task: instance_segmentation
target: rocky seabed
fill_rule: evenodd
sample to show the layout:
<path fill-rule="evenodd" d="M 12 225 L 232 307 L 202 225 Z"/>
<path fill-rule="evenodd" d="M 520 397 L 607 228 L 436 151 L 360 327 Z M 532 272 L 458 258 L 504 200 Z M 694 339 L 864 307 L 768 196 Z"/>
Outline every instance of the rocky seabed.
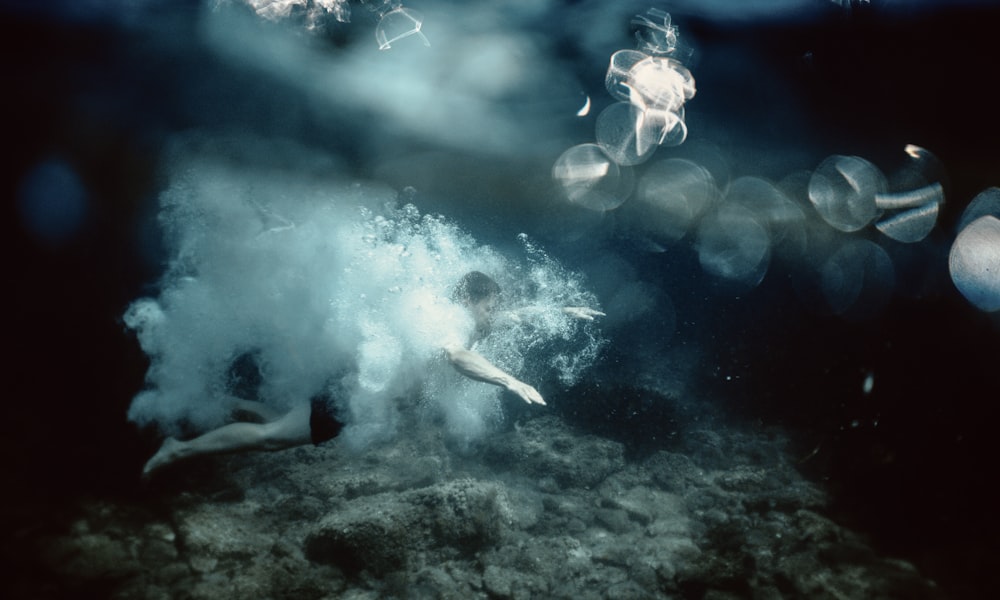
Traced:
<path fill-rule="evenodd" d="M 691 427 L 672 448 L 627 461 L 623 444 L 575 430 L 554 416 L 530 419 L 461 451 L 431 427 L 411 427 L 392 442 L 358 455 L 347 452 L 336 443 L 275 453 L 201 459 L 171 468 L 150 485 L 149 502 L 86 501 L 69 529 L 39 536 L 29 544 L 48 574 L 21 586 L 26 598 L 95 593 L 117 599 L 181 599 L 568 598 L 576 599 L 705 598 L 938 598 L 944 594 L 907 562 L 879 555 L 862 536 L 824 517 L 825 493 L 798 473 L 780 434 Z"/>

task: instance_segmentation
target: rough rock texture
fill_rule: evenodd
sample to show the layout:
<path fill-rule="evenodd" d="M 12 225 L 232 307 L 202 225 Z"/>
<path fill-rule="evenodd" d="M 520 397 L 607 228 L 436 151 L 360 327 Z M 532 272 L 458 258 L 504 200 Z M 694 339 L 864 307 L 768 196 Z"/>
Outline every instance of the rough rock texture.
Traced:
<path fill-rule="evenodd" d="M 506 496 L 501 485 L 467 479 L 458 480 L 400 493 L 389 492 L 352 500 L 337 511 L 324 517 L 305 539 L 306 554 L 311 560 L 340 566 L 352 573 L 368 570 L 380 575 L 407 568 L 413 562 L 412 558 L 427 550 L 472 552 L 498 542 L 509 521 Z"/>
<path fill-rule="evenodd" d="M 545 415 L 484 439 L 479 449 L 456 454 L 431 426 L 412 427 L 392 443 L 353 456 L 335 443 L 269 454 L 198 459 L 169 470 L 152 482 L 147 501 L 126 504 L 96 499 L 85 503 L 71 526 L 4 549 L 5 559 L 30 550 L 36 575 L 20 581 L 15 591 L 22 597 L 42 598 L 100 596 L 120 599 L 371 598 L 933 598 L 945 596 L 909 564 L 879 555 L 860 536 L 825 517 L 825 494 L 794 471 L 779 436 L 691 424 L 677 445 L 628 462 L 619 443 L 573 430 L 559 419 Z"/>

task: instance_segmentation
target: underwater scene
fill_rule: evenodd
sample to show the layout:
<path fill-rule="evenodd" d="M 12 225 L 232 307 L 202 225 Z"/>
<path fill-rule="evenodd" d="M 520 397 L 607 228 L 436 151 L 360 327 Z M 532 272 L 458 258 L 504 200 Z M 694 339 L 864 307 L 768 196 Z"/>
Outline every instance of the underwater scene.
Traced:
<path fill-rule="evenodd" d="M 0 0 L 7 128 L 3 177 L 12 329 L 3 433 L 3 598 L 212 599 L 780 599 L 938 599 L 991 597 L 1000 584 L 997 420 L 1000 415 L 1000 50 L 1000 4 L 976 0 Z"/>

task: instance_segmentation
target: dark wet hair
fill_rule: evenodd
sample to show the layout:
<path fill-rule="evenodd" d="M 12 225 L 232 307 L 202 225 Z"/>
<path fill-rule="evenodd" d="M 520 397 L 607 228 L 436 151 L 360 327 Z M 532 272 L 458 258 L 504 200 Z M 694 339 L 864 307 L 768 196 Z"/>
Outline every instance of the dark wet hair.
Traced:
<path fill-rule="evenodd" d="M 476 271 L 470 271 L 464 275 L 458 282 L 452 295 L 453 301 L 474 304 L 493 296 L 499 295 L 501 291 L 499 284 L 494 280 L 482 272 Z"/>

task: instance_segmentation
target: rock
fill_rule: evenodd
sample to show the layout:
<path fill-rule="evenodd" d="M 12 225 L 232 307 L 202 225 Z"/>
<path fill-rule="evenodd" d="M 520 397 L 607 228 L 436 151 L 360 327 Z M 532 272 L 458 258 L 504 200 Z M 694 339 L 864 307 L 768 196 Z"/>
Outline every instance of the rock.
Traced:
<path fill-rule="evenodd" d="M 511 580 L 516 573 L 508 569 L 504 569 L 495 565 L 491 565 L 486 567 L 483 574 L 483 585 L 487 592 L 494 596 L 501 598 L 510 598 L 513 584 Z"/>
<path fill-rule="evenodd" d="M 504 488 L 499 484 L 462 479 L 421 489 L 400 493 L 387 493 L 353 500 L 323 519 L 306 538 L 305 549 L 309 559 L 319 563 L 336 564 L 350 573 L 368 570 L 379 575 L 405 569 L 416 552 L 447 546 L 461 552 L 471 552 L 497 542 L 510 522 L 510 511 Z"/>
<path fill-rule="evenodd" d="M 673 492 L 680 492 L 691 486 L 702 485 L 706 482 L 704 473 L 687 455 L 665 451 L 659 451 L 650 456 L 645 462 L 644 466 L 651 478 L 665 490 Z"/>
<path fill-rule="evenodd" d="M 192 569 L 200 573 L 208 573 L 216 570 L 221 561 L 243 562 L 253 556 L 269 554 L 274 542 L 272 534 L 258 515 L 258 507 L 251 503 L 244 502 L 235 504 L 226 503 L 222 504 L 206 503 L 177 513 L 177 525 L 181 545 Z"/>
<path fill-rule="evenodd" d="M 593 488 L 611 474 L 623 468 L 625 464 L 623 445 L 594 435 L 576 433 L 555 417 L 541 417 L 530 421 L 511 432 L 498 435 L 484 443 L 483 460 L 498 469 L 534 478 L 551 478 L 562 488 L 580 487 Z"/>

